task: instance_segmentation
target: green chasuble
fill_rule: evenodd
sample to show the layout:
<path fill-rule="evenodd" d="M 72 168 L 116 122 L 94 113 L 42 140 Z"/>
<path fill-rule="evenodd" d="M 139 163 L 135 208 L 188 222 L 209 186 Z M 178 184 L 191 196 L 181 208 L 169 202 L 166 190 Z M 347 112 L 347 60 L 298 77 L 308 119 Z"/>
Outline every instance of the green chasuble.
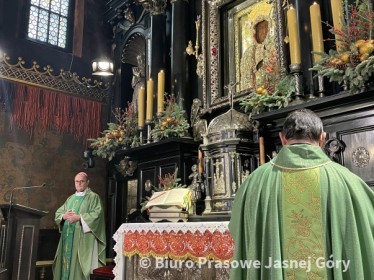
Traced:
<path fill-rule="evenodd" d="M 69 278 L 69 274 L 71 267 L 71 260 L 73 248 L 73 240 L 75 228 L 75 225 L 68 222 L 64 222 L 63 229 L 61 237 L 62 241 L 62 246 L 63 262 L 61 280 L 68 280 Z M 74 213 L 78 213 L 80 208 L 81 203 L 82 203 L 85 196 L 74 196 L 69 202 L 68 209 L 71 209 Z"/>
<path fill-rule="evenodd" d="M 80 280 L 89 279 L 92 267 L 92 263 L 97 263 L 97 267 L 106 265 L 105 247 L 106 243 L 105 228 L 104 213 L 100 197 L 89 189 L 84 196 L 71 195 L 66 201 L 56 212 L 55 221 L 60 228 L 61 236 L 54 261 L 53 266 L 53 274 L 55 280 L 61 280 L 65 279 L 74 280 Z M 72 209 L 80 215 L 91 231 L 84 233 L 80 222 L 77 222 L 70 224 L 61 218 L 67 211 Z M 93 254 L 94 243 L 97 242 L 97 254 Z"/>
<path fill-rule="evenodd" d="M 371 263 L 374 258 L 374 192 L 357 176 L 344 167 L 331 161 L 324 153 L 320 147 L 304 144 L 296 144 L 283 147 L 277 157 L 256 169 L 240 187 L 235 197 L 229 228 L 235 243 L 235 248 L 230 277 L 235 280 L 254 279 L 274 280 L 279 279 L 374 279 L 374 267 Z"/>

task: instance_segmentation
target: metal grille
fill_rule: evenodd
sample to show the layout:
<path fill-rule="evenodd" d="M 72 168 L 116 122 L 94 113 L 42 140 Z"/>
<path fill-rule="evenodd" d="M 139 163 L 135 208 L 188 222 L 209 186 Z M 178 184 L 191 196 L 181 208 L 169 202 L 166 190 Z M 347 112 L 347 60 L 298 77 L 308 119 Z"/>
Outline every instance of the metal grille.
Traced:
<path fill-rule="evenodd" d="M 80 96 L 91 98 L 103 102 L 105 102 L 108 96 L 111 85 L 110 83 L 105 83 L 84 77 L 81 78 L 75 73 L 68 72 L 61 69 L 59 75 L 54 75 L 52 67 L 48 65 L 45 67 L 40 67 L 36 61 L 33 61 L 33 65 L 31 67 L 27 67 L 25 61 L 20 57 L 18 57 L 18 62 L 14 64 L 10 62 L 10 57 L 4 53 L 2 57 L 0 55 L 0 79 L 3 78 L 8 80 L 20 82 L 26 84 L 49 89 L 56 90 Z M 5 102 L 5 98 L 0 98 L 0 102 Z M 0 103 L 0 107 L 5 106 Z M 44 69 L 41 71 L 37 70 L 39 69 Z"/>
<path fill-rule="evenodd" d="M 28 37 L 39 41 L 63 48 L 67 48 L 68 22 L 70 19 L 69 10 L 70 0 L 30 0 L 30 8 L 28 28 Z"/>

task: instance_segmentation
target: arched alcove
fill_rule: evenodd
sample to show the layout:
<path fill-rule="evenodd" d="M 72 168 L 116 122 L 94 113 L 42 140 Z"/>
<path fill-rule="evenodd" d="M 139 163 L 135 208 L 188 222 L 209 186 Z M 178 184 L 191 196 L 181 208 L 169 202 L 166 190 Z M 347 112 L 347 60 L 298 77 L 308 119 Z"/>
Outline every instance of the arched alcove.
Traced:
<path fill-rule="evenodd" d="M 121 97 L 122 103 L 122 107 L 127 107 L 127 102 L 132 102 L 133 88 L 132 84 L 133 72 L 133 67 L 139 67 L 137 57 L 142 54 L 145 58 L 146 50 L 146 40 L 143 34 L 136 32 L 131 35 L 125 43 L 121 55 L 121 82 L 122 88 L 121 92 L 122 98 Z"/>

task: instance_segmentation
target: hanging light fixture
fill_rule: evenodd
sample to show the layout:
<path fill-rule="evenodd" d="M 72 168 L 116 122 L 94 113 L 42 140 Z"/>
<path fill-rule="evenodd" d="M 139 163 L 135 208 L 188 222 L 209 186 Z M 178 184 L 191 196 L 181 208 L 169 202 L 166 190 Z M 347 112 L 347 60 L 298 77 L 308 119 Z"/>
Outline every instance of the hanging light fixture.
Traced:
<path fill-rule="evenodd" d="M 105 76 L 109 76 L 113 75 L 113 63 L 110 59 L 106 58 L 99 58 L 94 60 L 93 59 L 92 66 L 93 71 L 92 75 Z"/>

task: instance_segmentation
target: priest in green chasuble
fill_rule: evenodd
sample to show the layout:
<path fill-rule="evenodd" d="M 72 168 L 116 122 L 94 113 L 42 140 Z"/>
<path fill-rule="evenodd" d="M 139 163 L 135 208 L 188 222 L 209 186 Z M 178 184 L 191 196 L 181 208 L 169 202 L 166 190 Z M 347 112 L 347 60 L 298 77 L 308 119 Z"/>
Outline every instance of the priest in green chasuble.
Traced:
<path fill-rule="evenodd" d="M 66 201 L 56 212 L 55 217 L 55 221 L 61 231 L 61 236 L 53 264 L 53 270 L 54 280 L 78 280 L 89 279 L 93 269 L 106 265 L 106 256 L 105 254 L 106 242 L 104 212 L 100 197 L 88 187 L 89 183 L 88 174 L 81 172 L 76 175 L 74 180 L 75 184 L 76 192 L 66 200 Z"/>
<path fill-rule="evenodd" d="M 280 137 L 283 146 L 278 155 L 269 162 L 260 166 L 243 183 L 236 194 L 229 226 L 235 245 L 233 261 L 231 267 L 231 280 L 251 280 L 262 279 L 267 280 L 290 279 L 374 279 L 374 267 L 372 263 L 374 259 L 374 192 L 364 181 L 344 167 L 330 160 L 321 148 L 326 136 L 320 118 L 310 110 L 302 109 L 292 112 L 286 119 Z"/>

